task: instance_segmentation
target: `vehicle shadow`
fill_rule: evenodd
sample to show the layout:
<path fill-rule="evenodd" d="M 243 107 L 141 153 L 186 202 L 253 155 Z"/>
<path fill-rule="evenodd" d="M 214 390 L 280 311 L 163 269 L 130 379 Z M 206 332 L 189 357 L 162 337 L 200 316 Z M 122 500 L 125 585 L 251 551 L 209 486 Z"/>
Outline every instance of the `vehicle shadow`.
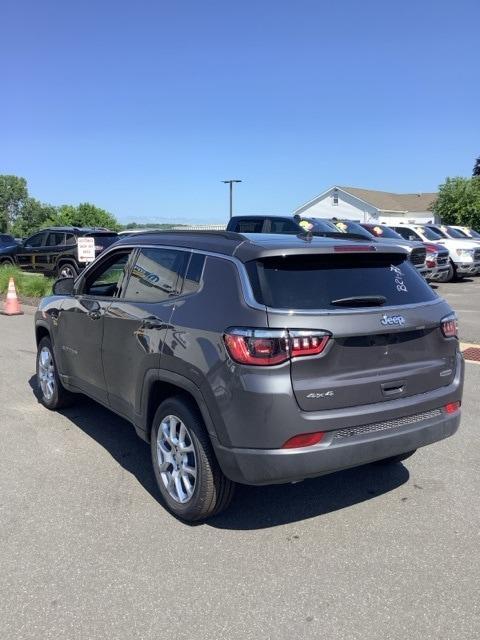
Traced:
<path fill-rule="evenodd" d="M 293 484 L 276 485 L 261 487 L 238 485 L 231 507 L 225 512 L 203 523 L 195 523 L 195 526 L 208 526 L 221 529 L 242 530 L 253 530 L 273 527 L 323 515 L 358 504 L 394 490 L 409 480 L 409 470 L 401 464 L 383 465 L 368 465 Z M 156 501 L 162 502 L 151 466 L 149 446 L 137 436 L 132 425 L 95 402 L 79 395 L 75 405 L 60 412 L 73 424 L 102 446 L 127 472 L 131 473 Z M 39 402 L 36 377 L 31 376 L 29 383 Z"/>

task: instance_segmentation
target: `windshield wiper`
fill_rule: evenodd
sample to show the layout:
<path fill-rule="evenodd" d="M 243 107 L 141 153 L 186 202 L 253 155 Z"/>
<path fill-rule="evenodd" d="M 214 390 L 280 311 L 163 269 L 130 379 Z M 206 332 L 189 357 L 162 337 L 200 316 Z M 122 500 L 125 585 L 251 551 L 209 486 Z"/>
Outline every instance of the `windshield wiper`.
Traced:
<path fill-rule="evenodd" d="M 381 306 L 386 303 L 386 297 L 378 295 L 373 295 L 371 296 L 355 296 L 337 299 L 331 301 L 330 304 L 336 306 L 346 306 L 350 307 L 361 306 Z"/>

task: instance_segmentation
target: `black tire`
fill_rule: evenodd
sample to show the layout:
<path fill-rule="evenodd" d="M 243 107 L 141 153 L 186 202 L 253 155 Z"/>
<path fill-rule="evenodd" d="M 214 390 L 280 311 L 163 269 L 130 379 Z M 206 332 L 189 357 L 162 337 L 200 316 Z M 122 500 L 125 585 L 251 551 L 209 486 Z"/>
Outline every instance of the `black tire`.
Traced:
<path fill-rule="evenodd" d="M 202 418 L 196 406 L 186 398 L 181 396 L 176 396 L 162 402 L 155 414 L 153 421 L 151 433 L 151 448 L 152 462 L 158 487 L 165 505 L 168 510 L 182 520 L 190 522 L 204 520 L 225 510 L 232 500 L 235 484 L 224 476 L 218 464 Z M 164 462 L 168 467 L 162 474 L 157 447 L 157 440 L 162 421 L 169 416 L 174 416 L 185 426 L 187 434 L 183 441 L 193 444 L 194 456 L 193 460 L 196 473 L 192 495 L 185 502 L 181 502 L 173 497 L 167 488 L 168 474 L 172 475 L 171 469 L 175 469 L 174 465 L 179 461 L 172 463 Z M 192 467 L 192 457 L 186 464 Z M 185 486 L 180 479 L 180 484 L 184 490 Z M 191 452 L 182 456 L 193 456 Z"/>
<path fill-rule="evenodd" d="M 45 337 L 40 340 L 37 351 L 36 367 L 37 377 L 37 383 L 40 400 L 45 407 L 51 410 L 57 410 L 68 406 L 72 403 L 73 395 L 64 388 L 60 381 L 58 374 L 51 342 L 50 337 Z M 41 370 L 42 366 L 40 361 L 44 350 L 48 350 L 51 358 L 51 362 L 53 366 L 52 376 L 51 378 L 53 383 L 51 396 L 45 392 L 45 386 L 42 382 L 41 378 L 42 374 Z"/>
<path fill-rule="evenodd" d="M 76 278 L 78 274 L 78 270 L 75 264 L 71 262 L 64 262 L 57 266 L 56 273 L 56 278 L 65 277 L 69 277 Z M 68 276 L 67 274 L 68 271 Z"/>
<path fill-rule="evenodd" d="M 401 462 L 413 456 L 417 449 L 411 451 L 400 454 L 374 462 L 374 464 L 379 465 L 396 464 Z"/>
<path fill-rule="evenodd" d="M 450 262 L 453 269 L 453 274 L 451 280 L 452 281 L 459 281 L 463 280 L 464 276 L 465 275 L 459 275 L 456 268 L 455 264 L 451 261 Z"/>
<path fill-rule="evenodd" d="M 453 263 L 450 259 L 449 264 L 449 269 L 445 276 L 439 281 L 445 283 L 452 282 L 455 278 L 455 269 L 453 265 Z"/>

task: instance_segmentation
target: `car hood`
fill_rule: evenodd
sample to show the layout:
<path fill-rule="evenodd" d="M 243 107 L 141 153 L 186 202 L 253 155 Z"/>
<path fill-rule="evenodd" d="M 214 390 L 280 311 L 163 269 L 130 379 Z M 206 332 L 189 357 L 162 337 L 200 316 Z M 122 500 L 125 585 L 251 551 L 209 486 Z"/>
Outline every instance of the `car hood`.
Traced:
<path fill-rule="evenodd" d="M 392 245 L 399 246 L 406 249 L 410 251 L 414 248 L 423 248 L 424 246 L 423 242 L 414 241 L 410 241 L 403 239 L 377 237 L 375 238 L 379 243 Z"/>
<path fill-rule="evenodd" d="M 478 242 L 468 239 L 450 239 L 452 238 L 443 239 L 435 240 L 435 244 L 445 246 L 452 249 L 478 249 L 480 245 L 480 241 Z"/>

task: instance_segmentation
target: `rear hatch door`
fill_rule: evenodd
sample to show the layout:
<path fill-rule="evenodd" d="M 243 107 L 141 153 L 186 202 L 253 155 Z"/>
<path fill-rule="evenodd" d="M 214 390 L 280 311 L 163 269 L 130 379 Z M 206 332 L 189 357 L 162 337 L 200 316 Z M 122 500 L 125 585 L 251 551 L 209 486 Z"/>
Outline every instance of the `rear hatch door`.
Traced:
<path fill-rule="evenodd" d="M 291 375 L 293 389 L 300 408 L 306 411 L 343 408 L 381 402 L 424 393 L 451 383 L 454 376 L 458 342 L 455 338 L 445 339 L 440 327 L 440 320 L 451 313 L 449 306 L 435 294 L 403 254 L 380 253 L 375 255 L 351 254 L 320 256 L 290 256 L 263 260 L 259 270 L 261 287 L 268 294 L 266 299 L 269 327 L 276 328 L 324 330 L 332 336 L 320 355 L 292 358 Z"/>

